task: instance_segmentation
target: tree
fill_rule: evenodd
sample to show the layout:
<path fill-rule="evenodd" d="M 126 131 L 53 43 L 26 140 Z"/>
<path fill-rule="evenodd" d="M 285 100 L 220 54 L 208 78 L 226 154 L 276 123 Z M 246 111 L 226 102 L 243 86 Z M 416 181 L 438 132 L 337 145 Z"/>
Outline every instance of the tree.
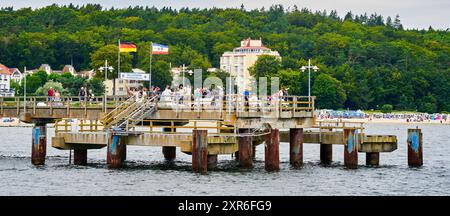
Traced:
<path fill-rule="evenodd" d="M 341 86 L 341 82 L 327 74 L 321 73 L 315 80 L 312 89 L 312 96 L 317 96 L 316 103 L 318 108 L 323 109 L 335 109 L 342 108 L 343 104 L 346 99 L 346 95 L 344 91 Z"/>
<path fill-rule="evenodd" d="M 105 65 L 105 60 L 108 60 L 109 65 L 114 67 L 114 72 L 108 72 L 108 79 L 118 78 L 118 72 L 117 68 L 118 64 L 118 45 L 107 45 L 100 48 L 91 54 L 91 64 L 90 64 L 93 69 L 97 71 L 96 77 L 104 79 L 104 71 L 97 70 Z M 130 72 L 132 68 L 131 61 L 132 61 L 132 57 L 130 53 L 120 53 L 120 72 Z"/>
<path fill-rule="evenodd" d="M 162 89 L 164 89 L 166 85 L 170 85 L 172 81 L 172 76 L 170 71 L 170 67 L 168 63 L 164 61 L 160 60 L 155 62 L 153 67 L 152 70 L 152 85 L 160 87 Z"/>
<path fill-rule="evenodd" d="M 61 96 L 67 93 L 63 87 L 61 83 L 52 81 L 48 81 L 48 82 L 44 84 L 44 85 L 40 87 L 36 90 L 35 94 L 41 96 L 46 96 L 49 89 L 52 88 L 56 91 L 57 90 L 60 92 Z"/>
<path fill-rule="evenodd" d="M 27 74 L 26 77 L 26 90 L 27 94 L 33 95 L 39 87 L 43 86 L 47 81 L 47 73 L 44 71 L 38 71 L 32 74 Z M 19 89 L 19 92 L 21 92 L 21 95 L 24 91 L 24 85 L 25 79 L 22 79 Z"/>
<path fill-rule="evenodd" d="M 399 30 L 403 30 L 403 25 L 402 25 L 398 14 L 397 14 L 394 20 L 393 25 L 394 28 Z"/>
<path fill-rule="evenodd" d="M 276 75 L 281 68 L 281 63 L 280 59 L 274 56 L 266 55 L 261 55 L 263 56 L 259 56 L 257 60 L 253 66 L 249 68 L 250 74 L 250 75 L 254 76 L 257 81 L 260 77 L 267 77 L 269 80 L 272 76 Z"/>
<path fill-rule="evenodd" d="M 104 95 L 104 91 L 105 87 L 103 83 L 102 79 L 100 79 L 95 77 L 87 81 L 87 87 L 93 91 L 94 95 L 95 96 L 99 96 Z"/>
<path fill-rule="evenodd" d="M 392 19 L 389 15 L 386 19 L 386 26 L 389 27 L 393 27 Z"/>
<path fill-rule="evenodd" d="M 348 21 L 353 21 L 353 15 L 351 11 L 350 11 L 345 15 L 344 19 L 345 21 L 350 20 Z"/>
<path fill-rule="evenodd" d="M 393 106 L 390 104 L 384 104 L 381 108 L 382 113 L 391 113 L 393 109 Z"/>

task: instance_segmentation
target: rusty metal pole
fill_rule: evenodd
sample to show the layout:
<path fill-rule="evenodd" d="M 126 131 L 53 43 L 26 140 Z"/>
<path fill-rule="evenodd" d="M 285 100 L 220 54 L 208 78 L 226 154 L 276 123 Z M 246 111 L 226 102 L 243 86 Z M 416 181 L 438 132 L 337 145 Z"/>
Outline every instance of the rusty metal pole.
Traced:
<path fill-rule="evenodd" d="M 290 163 L 293 167 L 297 168 L 302 166 L 303 164 L 303 128 L 291 128 L 290 131 Z"/>
<path fill-rule="evenodd" d="M 331 164 L 332 160 L 333 146 L 330 144 L 320 144 L 320 159 L 321 163 L 326 164 Z"/>
<path fill-rule="evenodd" d="M 356 169 L 358 164 L 358 135 L 355 134 L 356 129 L 344 129 L 344 164 L 346 168 L 352 169 Z"/>
<path fill-rule="evenodd" d="M 31 161 L 33 165 L 43 165 L 45 164 L 46 150 L 46 141 L 47 143 L 46 134 L 46 126 L 44 125 L 35 125 L 32 130 L 32 150 Z"/>
<path fill-rule="evenodd" d="M 74 149 L 74 164 L 77 165 L 87 165 L 87 149 Z"/>
<path fill-rule="evenodd" d="M 239 129 L 239 134 L 244 134 L 244 136 L 238 137 L 238 147 L 239 151 L 238 156 L 239 161 L 242 168 L 252 168 L 253 164 L 252 153 L 252 137 L 244 133 L 249 133 L 251 129 Z"/>
<path fill-rule="evenodd" d="M 423 138 L 422 134 L 421 129 L 408 129 L 408 136 L 407 140 L 408 146 L 408 165 L 412 167 L 421 167 L 423 164 Z"/>
<path fill-rule="evenodd" d="M 162 152 L 164 156 L 165 160 L 166 160 L 170 161 L 175 160 L 176 156 L 176 147 L 172 146 L 163 146 L 162 148 Z M 171 132 L 171 128 L 163 128 L 163 132 Z M 173 128 L 173 132 L 174 131 L 177 129 Z"/>
<path fill-rule="evenodd" d="M 279 163 L 280 165 L 279 158 L 279 146 L 280 142 L 279 131 L 278 129 L 272 129 L 270 134 L 265 135 L 265 167 L 266 171 L 279 171 Z"/>
<path fill-rule="evenodd" d="M 371 166 L 379 166 L 379 161 L 380 153 L 378 152 L 367 152 L 366 155 L 366 165 Z"/>
<path fill-rule="evenodd" d="M 207 168 L 208 170 L 213 169 L 215 169 L 217 167 L 218 161 L 218 155 L 207 155 Z"/>
<path fill-rule="evenodd" d="M 207 171 L 208 158 L 207 151 L 208 144 L 207 141 L 207 130 L 193 130 L 192 133 L 192 168 L 194 172 L 199 172 L 203 175 L 205 175 Z"/>
<path fill-rule="evenodd" d="M 123 160 L 123 151 L 122 153 L 123 148 L 122 145 L 125 145 L 126 140 L 127 136 L 111 135 L 109 138 L 107 149 L 107 160 L 108 168 L 119 168 L 122 166 Z"/>

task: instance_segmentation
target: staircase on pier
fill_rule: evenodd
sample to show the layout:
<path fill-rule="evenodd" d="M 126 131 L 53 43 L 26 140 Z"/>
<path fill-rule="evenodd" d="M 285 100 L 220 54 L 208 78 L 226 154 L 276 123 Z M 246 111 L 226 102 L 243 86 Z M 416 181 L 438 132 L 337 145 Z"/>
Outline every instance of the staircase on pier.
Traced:
<path fill-rule="evenodd" d="M 157 109 L 158 95 L 148 99 L 144 97 L 144 98 L 137 99 L 134 97 L 130 98 L 115 109 L 106 115 L 103 120 L 104 128 L 107 129 L 113 129 L 114 134 L 128 134 L 131 128 L 135 127 L 137 124 L 154 113 Z"/>

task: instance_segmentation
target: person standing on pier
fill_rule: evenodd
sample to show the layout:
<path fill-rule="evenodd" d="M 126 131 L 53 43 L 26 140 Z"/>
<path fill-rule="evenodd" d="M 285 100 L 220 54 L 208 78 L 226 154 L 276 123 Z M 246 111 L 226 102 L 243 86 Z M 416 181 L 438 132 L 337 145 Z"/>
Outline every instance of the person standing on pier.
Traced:
<path fill-rule="evenodd" d="M 85 87 L 81 87 L 80 92 L 79 90 L 79 94 L 80 104 L 83 106 L 85 106 L 85 102 L 87 93 Z"/>
<path fill-rule="evenodd" d="M 54 92 L 53 87 L 50 87 L 48 90 L 47 94 L 48 96 L 48 102 L 51 103 L 53 99 L 54 96 Z"/>

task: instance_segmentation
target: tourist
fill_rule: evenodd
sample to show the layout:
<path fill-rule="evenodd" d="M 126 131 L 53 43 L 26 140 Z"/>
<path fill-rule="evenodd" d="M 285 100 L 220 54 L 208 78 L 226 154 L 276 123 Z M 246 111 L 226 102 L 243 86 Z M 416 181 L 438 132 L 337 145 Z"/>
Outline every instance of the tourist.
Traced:
<path fill-rule="evenodd" d="M 93 101 L 94 99 L 94 95 L 92 89 L 89 89 L 88 92 L 87 97 L 87 101 Z"/>
<path fill-rule="evenodd" d="M 51 101 L 52 101 L 54 96 L 54 92 L 53 87 L 50 87 L 47 92 L 48 98 L 49 103 L 51 103 Z"/>
<path fill-rule="evenodd" d="M 85 88 L 83 87 L 81 87 L 81 88 L 78 95 L 79 97 L 80 102 L 83 107 L 85 104 L 86 97 L 87 93 Z"/>
<path fill-rule="evenodd" d="M 244 98 L 245 104 L 244 102 L 245 110 L 248 111 L 249 103 L 250 92 L 246 89 L 245 88 L 243 95 L 244 93 Z"/>
<path fill-rule="evenodd" d="M 57 89 L 54 94 L 54 101 L 56 106 L 60 106 L 63 105 L 59 102 L 61 102 L 60 93 Z"/>

